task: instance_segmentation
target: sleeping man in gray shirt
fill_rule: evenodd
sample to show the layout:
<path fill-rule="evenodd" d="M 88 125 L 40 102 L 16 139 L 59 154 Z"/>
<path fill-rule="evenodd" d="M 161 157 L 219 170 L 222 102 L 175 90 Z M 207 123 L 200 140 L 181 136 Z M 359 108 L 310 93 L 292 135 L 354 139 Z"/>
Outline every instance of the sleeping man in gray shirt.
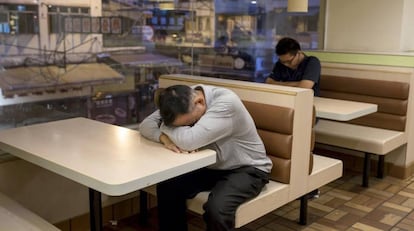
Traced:
<path fill-rule="evenodd" d="M 195 156 L 197 150 L 208 148 L 217 151 L 217 160 L 215 164 L 171 179 L 157 184 L 159 227 L 161 231 L 187 231 L 186 212 L 186 200 L 193 197 L 201 191 L 212 191 L 203 207 L 204 211 L 203 217 L 208 231 L 229 230 L 234 229 L 236 208 L 242 203 L 258 195 L 263 187 L 268 181 L 272 163 L 266 155 L 264 146 L 258 134 L 253 120 L 236 93 L 224 88 L 204 85 L 198 85 L 191 87 L 180 85 L 176 85 L 167 88 L 161 92 L 158 101 L 159 109 L 143 120 L 140 126 L 140 133 L 145 137 L 154 141 L 163 143 L 165 147 L 178 153 L 189 153 Z"/>

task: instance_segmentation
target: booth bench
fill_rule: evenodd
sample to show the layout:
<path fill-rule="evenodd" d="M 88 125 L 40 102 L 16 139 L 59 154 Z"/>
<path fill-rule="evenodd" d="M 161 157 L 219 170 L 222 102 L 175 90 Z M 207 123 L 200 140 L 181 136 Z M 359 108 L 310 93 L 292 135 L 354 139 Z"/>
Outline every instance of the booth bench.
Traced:
<path fill-rule="evenodd" d="M 317 143 L 328 145 L 359 151 L 364 153 L 363 175 L 362 180 L 362 186 L 369 187 L 369 182 L 371 159 L 372 154 L 378 156 L 377 178 L 383 178 L 384 174 L 385 156 L 395 149 L 407 143 L 406 125 L 407 121 L 407 111 L 409 95 L 409 83 L 390 80 L 356 78 L 345 76 L 322 75 L 320 82 L 320 97 L 357 101 L 376 104 L 379 107 L 377 112 L 352 120 L 344 122 L 333 121 L 321 119 L 315 126 L 316 138 Z"/>
<path fill-rule="evenodd" d="M 299 223 L 306 224 L 307 218 L 307 195 L 314 190 L 342 176 L 342 161 L 335 159 L 313 154 L 312 126 L 314 123 L 313 94 L 311 90 L 240 81 L 184 75 L 165 75 L 160 77 L 159 81 L 162 88 L 177 84 L 192 85 L 199 84 L 214 85 L 231 89 L 243 100 L 244 104 L 254 119 L 258 132 L 264 142 L 267 153 L 274 165 L 272 169 L 270 182 L 266 185 L 258 196 L 240 205 L 236 212 L 236 227 L 240 227 L 300 197 L 301 203 Z M 206 202 L 209 192 L 201 192 L 195 198 L 188 200 L 188 209 L 199 214 L 203 214 L 202 205 Z M 142 190 L 140 194 L 141 204 L 141 215 L 146 216 L 147 206 L 146 202 L 148 193 L 155 195 L 155 186 Z"/>
<path fill-rule="evenodd" d="M 21 231 L 58 231 L 59 229 L 46 221 L 37 215 L 33 213 L 5 195 L 0 192 L 0 230 Z"/>

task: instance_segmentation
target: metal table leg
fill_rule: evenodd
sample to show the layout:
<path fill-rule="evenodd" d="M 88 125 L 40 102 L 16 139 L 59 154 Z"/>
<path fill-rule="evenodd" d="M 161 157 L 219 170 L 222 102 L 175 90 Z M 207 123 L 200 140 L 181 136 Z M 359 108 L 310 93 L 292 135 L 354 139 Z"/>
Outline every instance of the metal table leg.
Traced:
<path fill-rule="evenodd" d="M 363 173 L 362 186 L 364 187 L 368 187 L 369 185 L 369 180 L 371 165 L 371 154 L 369 153 L 365 153 L 364 164 Z"/>
<path fill-rule="evenodd" d="M 102 223 L 102 210 L 101 193 L 93 189 L 89 188 L 89 195 L 90 215 L 90 230 L 93 231 L 101 231 L 103 230 Z"/>

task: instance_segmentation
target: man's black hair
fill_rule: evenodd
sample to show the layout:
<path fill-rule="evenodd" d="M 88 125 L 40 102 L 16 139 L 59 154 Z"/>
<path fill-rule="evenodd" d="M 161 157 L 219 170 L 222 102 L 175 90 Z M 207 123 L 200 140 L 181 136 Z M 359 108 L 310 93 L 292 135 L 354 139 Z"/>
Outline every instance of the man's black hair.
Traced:
<path fill-rule="evenodd" d="M 159 106 L 160 114 L 165 125 L 170 126 L 175 120 L 178 115 L 181 115 L 189 112 L 191 103 L 193 98 L 193 90 L 191 87 L 184 85 L 174 85 L 165 89 L 160 93 L 159 98 Z"/>
<path fill-rule="evenodd" d="M 294 39 L 289 37 L 286 37 L 279 40 L 275 48 L 275 51 L 278 56 L 284 55 L 289 53 L 293 55 L 297 53 L 300 49 L 301 50 L 300 44 Z"/>

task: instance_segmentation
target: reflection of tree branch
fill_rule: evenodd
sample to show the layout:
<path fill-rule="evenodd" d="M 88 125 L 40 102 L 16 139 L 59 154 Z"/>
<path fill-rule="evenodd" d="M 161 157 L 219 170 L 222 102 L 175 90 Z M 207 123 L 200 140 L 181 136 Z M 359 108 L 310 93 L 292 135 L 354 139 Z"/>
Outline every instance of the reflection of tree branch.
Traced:
<path fill-rule="evenodd" d="M 83 63 L 92 57 L 95 54 L 92 54 L 92 51 L 93 43 L 92 43 L 89 49 L 89 53 L 90 55 L 85 56 L 85 57 L 70 69 L 68 71 L 66 68 L 66 63 L 63 64 L 65 69 L 64 75 L 71 71 L 75 69 L 79 65 Z M 93 41 L 91 42 L 95 42 L 98 40 L 95 38 L 88 40 L 74 47 L 73 47 L 65 52 L 65 53 L 70 50 L 74 49 L 87 43 L 88 42 Z M 55 78 L 56 82 L 59 82 L 59 79 L 62 74 L 59 74 L 59 72 Z"/>
<path fill-rule="evenodd" d="M 88 43 L 92 43 L 91 44 L 88 51 L 84 53 L 88 54 L 75 63 L 78 63 L 72 67 L 64 72 L 65 73 L 69 72 L 73 70 L 81 64 L 90 59 L 95 55 L 92 51 L 94 43 L 98 41 L 96 38 L 93 38 L 83 42 L 65 51 L 58 51 L 59 46 L 58 44 L 65 40 L 64 38 L 57 41 L 55 50 L 44 50 L 44 52 L 47 57 L 43 60 L 41 58 L 27 57 L 24 59 L 22 65 L 27 66 L 39 66 L 39 72 L 37 72 L 33 75 L 25 76 L 25 79 L 29 80 L 35 78 L 39 76 L 49 82 L 59 83 L 59 78 L 63 75 L 58 73 L 56 74 L 50 69 L 49 64 L 54 64 L 58 66 L 62 66 L 60 62 L 62 61 L 61 57 L 57 57 L 63 54 L 63 55 L 67 52 L 77 48 Z M 23 46 L 11 44 L 2 44 L 6 45 L 19 47 L 25 49 L 36 50 L 40 50 L 40 49 Z M 46 70 L 40 67 L 47 65 Z M 49 60 L 52 58 L 53 56 L 53 60 Z M 62 64 L 65 66 L 65 63 Z"/>
<path fill-rule="evenodd" d="M 8 46 L 13 47 L 25 49 L 38 51 L 51 52 L 55 52 L 52 50 L 45 50 L 38 48 L 36 48 L 25 46 L 13 44 L 3 43 L 0 40 L 0 45 Z"/>
<path fill-rule="evenodd" d="M 73 50 L 83 45 L 92 41 L 94 42 L 98 40 L 97 39 L 95 36 L 94 38 L 92 38 L 77 45 L 71 48 L 66 50 L 66 52 Z"/>

